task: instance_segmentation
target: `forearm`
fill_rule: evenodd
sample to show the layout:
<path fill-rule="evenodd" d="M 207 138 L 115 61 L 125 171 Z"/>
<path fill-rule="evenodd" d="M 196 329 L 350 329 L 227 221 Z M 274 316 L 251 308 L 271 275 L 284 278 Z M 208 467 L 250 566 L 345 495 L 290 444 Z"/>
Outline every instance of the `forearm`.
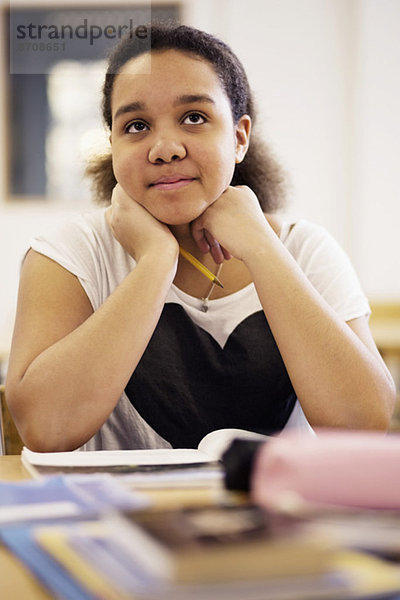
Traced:
<path fill-rule="evenodd" d="M 124 388 L 142 355 L 157 323 L 164 304 L 165 298 L 175 273 L 176 257 L 165 255 L 155 260 L 151 257 L 141 259 L 135 268 L 100 307 L 78 327 L 40 353 L 29 365 L 17 384 L 13 381 L 13 409 L 26 443 L 41 450 L 70 449 L 80 446 L 96 432 L 113 410 Z"/>
<path fill-rule="evenodd" d="M 254 241 L 245 261 L 253 277 L 259 297 L 296 393 L 308 419 L 313 426 L 340 426 L 352 428 L 386 428 L 391 414 L 394 400 L 394 385 L 381 361 L 338 316 L 313 287 L 294 260 L 274 234 L 267 232 Z"/>

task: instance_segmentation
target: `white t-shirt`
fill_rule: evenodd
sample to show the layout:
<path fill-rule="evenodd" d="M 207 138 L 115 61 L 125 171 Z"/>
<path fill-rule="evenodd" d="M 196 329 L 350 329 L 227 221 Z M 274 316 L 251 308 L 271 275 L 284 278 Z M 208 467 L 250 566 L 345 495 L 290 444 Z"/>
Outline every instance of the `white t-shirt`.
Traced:
<path fill-rule="evenodd" d="M 30 246 L 36 251 L 49 257 L 77 276 L 95 311 L 100 306 L 135 266 L 135 262 L 113 236 L 106 222 L 104 208 L 91 213 L 80 215 L 61 225 L 53 233 L 33 238 Z M 280 239 L 317 291 L 345 322 L 370 313 L 370 308 L 348 257 L 333 238 L 321 227 L 300 219 L 292 228 L 288 222 L 281 227 Z M 196 338 L 199 349 L 204 342 L 204 353 L 208 355 L 216 353 L 216 361 L 227 359 L 218 355 L 227 349 L 237 331 L 243 331 L 249 322 L 252 328 L 246 339 L 245 344 L 260 331 L 260 319 L 265 319 L 254 285 L 250 284 L 243 289 L 226 297 L 209 301 L 209 309 L 206 313 L 201 310 L 202 301 L 190 296 L 172 285 L 166 299 L 166 312 L 170 312 L 172 327 L 185 321 L 190 328 L 193 323 Z M 155 421 L 150 423 L 162 400 L 157 400 L 153 406 L 148 398 L 141 404 L 135 400 L 138 395 L 135 390 L 130 397 L 124 393 L 110 417 L 95 436 L 85 445 L 84 449 L 118 449 L 148 447 L 167 447 L 171 444 L 180 446 L 180 431 L 191 429 L 193 416 L 174 415 L 176 431 L 162 427 L 163 416 L 154 416 Z M 270 426 L 279 430 L 289 427 L 311 431 L 297 400 L 287 399 L 282 415 L 283 421 Z M 217 417 L 213 408 L 206 406 L 202 424 L 195 436 L 196 441 L 207 432 L 207 428 L 234 427 L 251 428 L 251 423 L 232 422 L 225 425 L 223 415 L 231 412 L 229 403 L 229 410 Z M 169 383 L 163 373 L 157 388 L 151 391 L 150 398 L 159 391 L 165 398 Z M 183 379 L 184 363 L 168 365 L 168 370 L 178 369 L 178 379 Z M 189 402 L 188 411 L 196 415 L 198 398 Z M 181 381 L 183 393 L 187 394 L 188 382 Z M 154 370 L 154 361 L 149 363 L 153 375 L 163 367 Z M 185 354 L 192 344 L 189 340 L 189 346 L 176 352 Z M 171 329 L 165 329 L 170 344 Z M 180 395 L 181 387 L 170 393 Z M 189 435 L 187 444 L 195 445 Z M 227 389 L 226 395 L 232 394 L 232 388 Z M 184 328 L 181 338 L 187 336 Z M 240 419 L 241 407 L 236 418 Z M 277 369 L 275 362 L 271 369 Z M 161 409 L 168 410 L 168 404 Z M 146 385 L 141 383 L 139 389 Z"/>

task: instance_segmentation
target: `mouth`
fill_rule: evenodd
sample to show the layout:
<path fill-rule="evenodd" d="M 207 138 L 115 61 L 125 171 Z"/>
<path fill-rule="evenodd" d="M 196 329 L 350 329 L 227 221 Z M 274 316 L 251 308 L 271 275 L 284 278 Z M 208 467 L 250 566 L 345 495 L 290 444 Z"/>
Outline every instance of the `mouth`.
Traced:
<path fill-rule="evenodd" d="M 151 183 L 149 187 L 153 187 L 159 190 L 174 190 L 179 189 L 188 185 L 193 182 L 196 178 L 177 174 L 172 176 L 160 178 L 152 183 Z"/>

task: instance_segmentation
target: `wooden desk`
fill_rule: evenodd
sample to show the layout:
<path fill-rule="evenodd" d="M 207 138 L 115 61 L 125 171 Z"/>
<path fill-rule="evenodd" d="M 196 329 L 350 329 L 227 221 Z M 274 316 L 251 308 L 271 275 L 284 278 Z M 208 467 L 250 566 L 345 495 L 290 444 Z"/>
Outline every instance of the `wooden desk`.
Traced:
<path fill-rule="evenodd" d="M 0 543 L 0 600 L 54 600 L 54 597 L 47 592 L 25 566 L 21 563 L 5 548 Z M 187 506 L 191 504 L 195 505 L 202 501 L 207 502 L 207 498 L 217 500 L 217 496 L 223 493 L 227 500 L 232 495 L 224 490 L 215 490 L 215 497 L 213 491 L 203 495 L 200 489 L 188 489 L 186 490 L 178 490 L 154 491 L 149 493 L 156 506 L 169 507 L 178 505 L 182 501 Z M 29 473 L 24 467 L 18 454 L 14 456 L 0 456 L 0 481 L 15 481 L 27 479 L 32 479 Z M 238 502 L 242 498 L 241 494 L 234 495 Z"/>
<path fill-rule="evenodd" d="M 31 477 L 28 471 L 24 467 L 21 461 L 20 456 L 13 456 L 0 456 L 0 481 L 15 481 L 19 480 L 30 479 Z"/>
<path fill-rule="evenodd" d="M 5 548 L 0 545 L 0 600 L 55 600 L 55 597 L 48 593 L 26 567 Z M 373 594 L 377 599 L 380 590 L 385 589 L 384 597 L 399 600 L 400 596 L 397 591 L 389 596 L 389 591 L 398 589 L 398 578 L 390 570 L 390 575 L 386 572 L 387 568 L 368 562 L 373 559 L 366 557 L 353 573 L 357 579 L 358 590 L 347 596 L 347 600 L 358 598 L 369 597 Z M 30 475 L 23 466 L 19 455 L 17 456 L 0 456 L 0 480 L 16 481 L 30 479 Z M 349 558 L 346 554 L 338 560 L 342 560 L 341 569 L 348 562 Z M 350 554 L 350 564 L 354 559 Z"/>
<path fill-rule="evenodd" d="M 0 546 L 0 597 L 5 600 L 7 599 L 14 600 L 52 600 L 55 598 L 48 594 L 46 590 L 39 584 L 37 580 L 24 565 L 17 560 L 11 553 L 7 551 L 4 547 Z"/>
<path fill-rule="evenodd" d="M 0 597 L 5 599 L 16 600 L 51 600 L 52 598 L 25 566 L 21 563 L 6 549 L 0 545 Z M 0 456 L 0 480 L 18 480 L 29 479 L 30 475 L 23 466 L 19 456 Z"/>

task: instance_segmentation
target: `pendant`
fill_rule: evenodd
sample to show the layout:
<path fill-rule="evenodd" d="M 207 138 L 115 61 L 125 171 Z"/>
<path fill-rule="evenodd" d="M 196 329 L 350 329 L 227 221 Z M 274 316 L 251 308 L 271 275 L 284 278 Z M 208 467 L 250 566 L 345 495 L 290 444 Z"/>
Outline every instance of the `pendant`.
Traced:
<path fill-rule="evenodd" d="M 202 298 L 202 300 L 201 311 L 205 313 L 208 312 L 209 305 L 208 304 L 208 299 L 206 298 Z"/>

